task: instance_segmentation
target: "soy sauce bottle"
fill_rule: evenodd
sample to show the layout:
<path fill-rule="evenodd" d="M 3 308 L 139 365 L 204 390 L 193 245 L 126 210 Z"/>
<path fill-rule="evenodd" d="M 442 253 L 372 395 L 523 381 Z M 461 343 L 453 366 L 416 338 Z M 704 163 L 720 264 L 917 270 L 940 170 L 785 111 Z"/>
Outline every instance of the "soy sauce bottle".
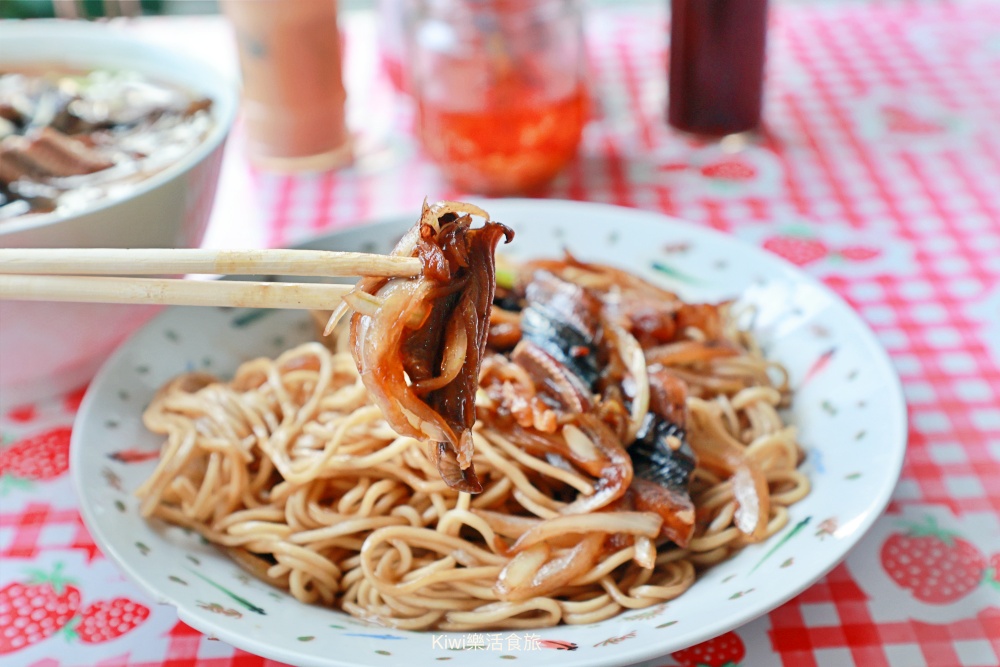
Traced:
<path fill-rule="evenodd" d="M 672 13 L 670 49 L 668 123 L 681 131 L 715 137 L 755 130 L 760 127 L 762 106 L 767 19 L 767 0 L 671 0 Z"/>

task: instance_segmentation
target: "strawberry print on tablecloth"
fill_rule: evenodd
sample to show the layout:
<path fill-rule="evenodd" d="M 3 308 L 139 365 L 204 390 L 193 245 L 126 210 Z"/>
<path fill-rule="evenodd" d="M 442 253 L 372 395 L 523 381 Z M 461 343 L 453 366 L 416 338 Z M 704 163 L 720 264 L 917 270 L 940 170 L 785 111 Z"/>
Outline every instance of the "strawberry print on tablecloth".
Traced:
<path fill-rule="evenodd" d="M 49 551 L 32 560 L 4 559 L 0 574 L 0 661 L 7 667 L 33 664 L 53 654 L 52 643 L 58 642 L 59 646 L 72 645 L 73 661 L 62 660 L 61 667 L 84 667 L 128 655 L 139 662 L 144 657 L 157 658 L 165 654 L 169 641 L 168 633 L 177 623 L 176 613 L 171 606 L 157 605 L 124 578 L 110 562 L 102 558 L 89 562 L 77 551 Z"/>
<path fill-rule="evenodd" d="M 911 151 L 954 149 L 963 141 L 974 134 L 975 126 L 969 113 L 945 105 L 937 99 L 905 90 L 880 89 L 854 102 L 851 111 L 859 136 L 868 141 L 871 147 Z"/>
<path fill-rule="evenodd" d="M 43 401 L 14 406 L 0 414 L 0 513 L 21 512 L 28 504 L 43 501 L 50 509 L 59 510 L 77 507 L 76 494 L 72 487 L 69 471 L 69 449 L 72 424 L 85 389 L 81 388 Z M 4 551 L 3 535 L 0 531 L 0 554 Z"/>
<path fill-rule="evenodd" d="M 69 451 L 71 428 L 67 426 L 62 426 L 40 432 L 17 441 L 0 450 L 0 494 L 9 486 L 31 486 L 33 482 L 44 482 L 64 475 L 69 470 Z"/>
<path fill-rule="evenodd" d="M 671 652 L 671 656 L 682 667 L 738 667 L 746 656 L 746 649 L 740 636 L 734 632 L 727 632 L 722 635 L 679 651 Z"/>
<path fill-rule="evenodd" d="M 80 604 L 80 591 L 73 581 L 66 578 L 62 572 L 63 563 L 58 562 L 50 573 L 35 567 L 25 571 L 25 576 L 21 579 L 13 581 L 0 588 L 0 655 L 10 654 L 38 643 L 60 632 L 76 614 Z"/>
<path fill-rule="evenodd" d="M 150 613 L 148 607 L 127 597 L 116 597 L 112 599 L 99 600 L 89 605 L 80 612 L 78 622 L 71 625 L 70 630 L 82 643 L 95 644 L 113 640 L 131 631 L 146 621 Z"/>
<path fill-rule="evenodd" d="M 848 556 L 847 565 L 856 580 L 869 597 L 873 616 L 878 620 L 904 620 L 909 618 L 934 623 L 958 621 L 1000 604 L 1000 585 L 992 564 L 1000 560 L 1000 517 L 984 513 L 972 513 L 956 517 L 945 509 L 923 505 L 907 507 L 900 512 L 889 513 L 877 522 L 870 532 Z"/>
<path fill-rule="evenodd" d="M 3 512 L 12 512 L 24 508 L 28 503 L 37 502 L 41 496 L 51 508 L 72 508 L 76 506 L 76 499 L 68 472 L 69 466 L 70 419 L 63 417 L 55 420 L 42 418 L 36 419 L 26 424 L 16 424 L 17 428 L 9 428 L 9 420 L 0 426 L 0 505 Z M 50 426 L 55 421 L 58 425 Z"/>
<path fill-rule="evenodd" d="M 865 277 L 883 274 L 911 274 L 916 270 L 912 249 L 902 241 L 886 244 L 888 225 L 871 224 L 862 230 L 834 220 L 796 218 L 783 221 L 760 223 L 748 222 L 735 226 L 732 232 L 741 238 L 770 252 L 815 275 L 849 275 L 855 277 Z"/>
<path fill-rule="evenodd" d="M 670 188 L 672 196 L 681 199 L 735 199 L 748 197 L 767 198 L 781 196 L 784 191 L 783 167 L 777 156 L 767 148 L 753 144 L 730 146 L 714 143 L 708 145 L 668 136 L 659 148 L 653 150 L 651 168 L 640 162 L 629 169 L 641 169 L 642 173 L 630 173 L 630 177 Z"/>
<path fill-rule="evenodd" d="M 770 619 L 766 614 L 746 624 L 737 629 L 688 647 L 673 652 L 668 655 L 637 664 L 633 667 L 687 667 L 691 666 L 742 667 L 781 667 L 780 659 L 776 657 L 769 636 L 771 625 Z"/>
<path fill-rule="evenodd" d="M 881 566 L 897 585 L 911 592 L 915 599 L 928 604 L 948 604 L 958 601 L 976 589 L 980 583 L 985 583 L 986 560 L 980 549 L 955 533 L 938 525 L 932 516 L 928 515 L 922 524 L 910 524 L 891 534 L 883 544 L 880 552 Z"/>

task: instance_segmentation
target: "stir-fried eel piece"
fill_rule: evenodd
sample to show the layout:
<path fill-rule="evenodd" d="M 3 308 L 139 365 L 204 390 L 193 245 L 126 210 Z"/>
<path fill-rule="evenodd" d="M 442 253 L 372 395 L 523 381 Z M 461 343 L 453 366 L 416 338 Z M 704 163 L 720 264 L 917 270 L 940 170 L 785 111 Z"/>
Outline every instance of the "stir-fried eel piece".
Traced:
<path fill-rule="evenodd" d="M 567 252 L 564 260 L 542 260 L 531 263 L 529 268 L 546 270 L 568 281 L 606 295 L 615 295 L 610 299 L 605 299 L 603 305 L 603 316 L 626 330 L 636 338 L 643 347 L 666 343 L 674 339 L 682 329 L 678 322 L 678 312 L 685 306 L 678 296 L 624 270 L 603 264 L 582 262 Z"/>
<path fill-rule="evenodd" d="M 579 496 L 561 511 L 565 514 L 583 514 L 596 511 L 609 505 L 623 496 L 633 481 L 632 465 L 628 455 L 615 435 L 599 418 L 591 414 L 562 415 L 565 422 L 556 426 L 558 433 L 543 431 L 522 425 L 512 420 L 503 421 L 498 418 L 490 424 L 492 428 L 529 454 L 546 459 L 553 465 L 569 464 L 594 478 L 593 494 Z"/>
<path fill-rule="evenodd" d="M 657 303 L 665 318 L 673 318 L 676 312 L 671 295 L 631 275 L 610 267 L 584 264 L 570 258 L 562 265 L 550 261 L 535 271 L 525 290 L 527 304 L 521 315 L 522 340 L 512 353 L 512 360 L 526 369 L 539 386 L 539 392 L 570 413 L 596 411 L 604 416 L 603 425 L 636 436 L 627 450 L 631 460 L 630 485 L 623 501 L 639 510 L 657 512 L 663 519 L 661 536 L 685 546 L 694 530 L 694 508 L 688 490 L 695 459 L 685 434 L 686 384 L 661 365 L 647 369 L 641 346 L 628 330 L 636 325 L 622 310 L 628 303 Z M 630 428 L 627 414 L 645 415 Z M 634 386 L 637 382 L 648 386 L 648 398 Z M 598 289 L 619 298 L 598 298 Z M 592 392 L 597 390 L 602 394 L 595 406 Z M 622 294 L 632 295 L 623 305 Z"/>
<path fill-rule="evenodd" d="M 695 516 L 694 506 L 688 491 L 691 477 L 696 464 L 695 457 L 687 438 L 686 385 L 661 365 L 649 369 L 649 411 L 635 440 L 629 448 L 636 479 L 630 489 L 635 507 L 644 511 L 654 511 L 663 518 L 662 535 L 685 547 L 693 532 Z"/>
<path fill-rule="evenodd" d="M 420 223 L 401 240 L 393 254 L 419 256 L 423 261 L 423 275 L 413 279 L 363 279 L 345 301 L 356 311 L 351 322 L 351 344 L 361 378 L 391 427 L 401 434 L 434 442 L 431 454 L 446 484 L 461 491 L 477 493 L 483 490 L 472 465 L 473 448 L 471 430 L 475 420 L 475 398 L 481 361 L 486 343 L 495 284 L 494 252 L 502 237 L 510 242 L 513 232 L 474 207 L 445 203 L 425 208 Z M 472 213 L 488 219 L 483 227 L 471 229 Z"/>
<path fill-rule="evenodd" d="M 686 493 L 692 472 L 695 466 L 695 460 L 683 428 L 650 412 L 644 426 L 629 449 L 636 475 L 659 484 L 665 488 Z"/>
<path fill-rule="evenodd" d="M 602 337 L 601 299 L 590 290 L 541 270 L 535 272 L 525 291 L 525 307 L 521 312 L 520 323 L 522 338 L 511 354 L 510 360 L 527 374 L 537 392 L 537 397 L 550 405 L 562 425 L 561 438 L 531 437 L 525 432 L 514 438 L 522 447 L 531 448 L 530 442 L 545 442 L 544 454 L 566 461 L 598 479 L 593 494 L 581 497 L 567 507 L 566 513 L 590 512 L 605 506 L 623 495 L 632 481 L 632 466 L 618 436 L 600 417 L 602 407 L 595 403 L 593 392 L 600 376 L 598 348 Z"/>
<path fill-rule="evenodd" d="M 511 355 L 511 360 L 526 370 L 534 382 L 541 397 L 558 410 L 574 414 L 586 412 L 594 408 L 590 387 L 559 360 L 537 344 L 530 340 L 522 340 L 514 349 Z"/>
<path fill-rule="evenodd" d="M 591 387 L 596 383 L 599 373 L 597 346 L 601 323 L 601 300 L 593 292 L 573 283 L 561 279 L 546 271 L 537 271 L 526 289 L 526 307 L 521 314 L 520 326 L 523 340 L 529 341 L 543 350 L 557 362 L 571 371 L 587 386 Z"/>

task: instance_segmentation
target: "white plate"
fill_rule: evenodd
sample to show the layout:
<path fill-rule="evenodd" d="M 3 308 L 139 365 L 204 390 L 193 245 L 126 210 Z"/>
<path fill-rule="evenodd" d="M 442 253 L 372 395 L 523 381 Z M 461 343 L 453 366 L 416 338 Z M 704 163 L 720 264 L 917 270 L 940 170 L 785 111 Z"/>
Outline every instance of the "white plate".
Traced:
<path fill-rule="evenodd" d="M 650 213 L 601 205 L 547 200 L 480 201 L 493 217 L 516 229 L 517 239 L 502 251 L 516 257 L 558 255 L 565 246 L 582 259 L 613 263 L 641 274 L 692 299 L 739 298 L 759 308 L 754 328 L 770 356 L 787 365 L 796 391 L 788 419 L 798 426 L 814 490 L 791 510 L 792 520 L 782 533 L 705 572 L 691 590 L 672 602 L 586 626 L 563 626 L 536 632 L 541 639 L 572 642 L 577 650 L 553 652 L 528 641 L 527 633 L 425 633 L 390 630 L 365 623 L 333 610 L 303 604 L 248 577 L 227 557 L 180 530 L 141 520 L 132 492 L 151 471 L 154 462 L 124 464 L 108 456 L 125 449 L 157 451 L 161 439 L 144 431 L 139 414 L 156 389 L 176 373 L 196 368 L 227 376 L 242 361 L 261 354 L 272 355 L 310 336 L 311 326 L 305 313 L 176 307 L 165 312 L 116 351 L 90 386 L 73 431 L 71 466 L 85 521 L 99 547 L 157 600 L 175 605 L 181 618 L 195 628 L 251 652 L 299 666 L 427 664 L 437 660 L 465 666 L 506 658 L 522 665 L 619 665 L 657 657 L 725 632 L 763 614 L 804 590 L 840 562 L 885 508 L 900 471 L 906 444 L 906 411 L 899 382 L 883 350 L 855 313 L 828 289 L 781 260 L 722 234 Z M 385 252 L 412 220 L 397 220 L 343 231 L 308 246 Z M 485 644 L 485 650 L 461 650 L 462 645 Z"/>

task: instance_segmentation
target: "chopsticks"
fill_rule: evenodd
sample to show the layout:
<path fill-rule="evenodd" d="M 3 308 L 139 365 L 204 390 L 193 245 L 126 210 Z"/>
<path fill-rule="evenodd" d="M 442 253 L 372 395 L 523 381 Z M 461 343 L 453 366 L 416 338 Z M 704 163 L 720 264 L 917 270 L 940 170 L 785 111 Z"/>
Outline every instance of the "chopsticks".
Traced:
<path fill-rule="evenodd" d="M 422 270 L 421 259 L 361 253 L 308 250 L 256 250 L 220 251 L 204 249 L 0 249 L 0 299 L 172 305 L 219 306 L 264 308 L 332 309 L 353 286 L 338 284 L 280 282 L 197 280 L 131 277 L 143 274 L 181 274 L 280 275 L 342 277 L 350 276 L 407 277 L 419 275 Z"/>
<path fill-rule="evenodd" d="M 16 300 L 169 305 L 332 310 L 353 285 L 235 281 L 132 278 L 86 276 L 55 276 L 0 274 L 0 299 Z"/>
<path fill-rule="evenodd" d="M 283 275 L 337 277 L 363 276 L 386 277 L 411 277 L 421 274 L 422 264 L 419 258 L 351 252 L 282 249 L 244 250 L 113 248 L 31 249 L 0 249 L 0 274 L 142 275 L 151 274 Z"/>

